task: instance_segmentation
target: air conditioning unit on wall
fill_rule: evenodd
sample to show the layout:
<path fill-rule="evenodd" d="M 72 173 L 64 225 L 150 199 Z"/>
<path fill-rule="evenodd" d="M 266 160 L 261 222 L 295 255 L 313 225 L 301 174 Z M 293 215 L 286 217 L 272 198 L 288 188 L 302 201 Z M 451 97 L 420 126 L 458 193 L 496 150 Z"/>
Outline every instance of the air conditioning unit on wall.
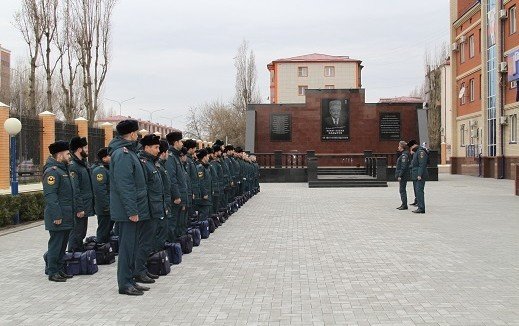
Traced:
<path fill-rule="evenodd" d="M 465 43 L 466 41 L 466 36 L 464 35 L 463 34 L 460 38 L 460 43 Z"/>
<path fill-rule="evenodd" d="M 459 46 L 457 42 L 455 42 L 451 44 L 451 50 L 455 52 L 459 50 Z"/>
<path fill-rule="evenodd" d="M 508 67 L 507 62 L 500 62 L 499 65 L 499 72 L 504 73 L 506 73 L 508 71 Z"/>
<path fill-rule="evenodd" d="M 506 9 L 501 9 L 499 12 L 499 17 L 502 21 L 503 20 L 507 19 L 508 15 L 507 15 L 508 13 Z"/>
<path fill-rule="evenodd" d="M 499 123 L 502 125 L 507 125 L 508 123 L 508 117 L 506 116 L 501 116 L 499 119 Z"/>

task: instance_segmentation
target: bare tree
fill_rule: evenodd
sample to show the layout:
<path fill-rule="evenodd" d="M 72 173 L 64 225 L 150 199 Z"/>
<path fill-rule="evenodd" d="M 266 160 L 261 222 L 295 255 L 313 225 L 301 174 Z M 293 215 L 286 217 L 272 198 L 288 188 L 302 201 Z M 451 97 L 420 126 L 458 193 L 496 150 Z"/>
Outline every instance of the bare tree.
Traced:
<path fill-rule="evenodd" d="M 40 44 L 40 51 L 42 59 L 42 64 L 44 68 L 46 76 L 46 86 L 47 110 L 51 112 L 53 111 L 52 94 L 52 78 L 55 70 L 60 60 L 61 53 L 58 53 L 58 58 L 51 58 L 52 49 L 58 29 L 58 0 L 41 0 L 41 22 L 43 33 L 43 40 Z"/>
<path fill-rule="evenodd" d="M 200 114 L 201 116 L 200 107 L 190 107 L 187 119 L 187 126 L 186 124 L 187 129 L 185 132 L 186 136 L 197 139 L 204 139 L 208 134 L 204 134 L 204 130 L 201 119 Z"/>
<path fill-rule="evenodd" d="M 21 33 L 25 42 L 28 46 L 30 61 L 29 92 L 29 111 L 30 115 L 37 115 L 36 90 L 36 72 L 40 48 L 43 35 L 42 11 L 38 0 L 22 0 L 22 9 L 15 14 L 15 24 Z"/>
<path fill-rule="evenodd" d="M 84 105 L 89 123 L 93 124 L 99 105 L 99 96 L 106 77 L 110 61 L 111 19 L 116 0 L 74 0 L 74 8 L 73 10 L 75 23 L 74 36 L 78 45 L 77 50 L 78 58 L 82 69 L 84 100 Z"/>

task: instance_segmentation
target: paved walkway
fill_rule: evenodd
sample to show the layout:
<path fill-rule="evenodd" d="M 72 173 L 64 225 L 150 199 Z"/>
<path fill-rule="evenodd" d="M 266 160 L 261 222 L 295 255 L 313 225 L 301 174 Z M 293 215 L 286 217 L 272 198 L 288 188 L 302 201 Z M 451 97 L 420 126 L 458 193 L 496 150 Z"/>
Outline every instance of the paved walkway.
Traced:
<path fill-rule="evenodd" d="M 64 284 L 51 283 L 44 277 L 42 256 L 48 238 L 42 226 L 0 237 L 0 273 L 2 277 L 0 301 L 0 324 L 25 325 L 63 324 L 88 325 L 268 325 L 335 325 L 419 324 L 442 325 L 519 325 L 519 197 L 513 196 L 513 182 L 441 175 L 442 182 L 427 184 L 428 214 L 419 216 L 395 210 L 398 205 L 396 183 L 387 188 L 363 189 L 310 189 L 304 184 L 264 184 L 261 193 L 248 203 L 223 226 L 191 254 L 185 256 L 182 264 L 174 267 L 170 276 L 161 277 L 143 297 L 118 296 L 115 279 L 116 265 L 100 266 L 100 272 L 92 276 L 79 276 Z"/>

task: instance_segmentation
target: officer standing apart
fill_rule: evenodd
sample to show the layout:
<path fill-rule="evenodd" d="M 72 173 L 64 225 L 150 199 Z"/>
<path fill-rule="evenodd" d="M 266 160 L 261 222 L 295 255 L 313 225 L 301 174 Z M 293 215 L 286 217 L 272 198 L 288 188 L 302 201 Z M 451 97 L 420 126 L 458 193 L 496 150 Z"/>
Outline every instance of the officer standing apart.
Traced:
<path fill-rule="evenodd" d="M 166 167 L 171 181 L 172 219 L 173 220 L 168 221 L 169 235 L 168 241 L 173 242 L 179 237 L 187 232 L 187 213 L 186 209 L 187 199 L 187 193 L 186 174 L 183 166 L 180 160 L 180 151 L 183 147 L 182 138 L 182 133 L 178 131 L 169 133 L 166 138 L 170 146 L 169 151 L 169 157 L 166 163 Z"/>
<path fill-rule="evenodd" d="M 74 228 L 69 240 L 69 251 L 83 251 L 83 241 L 87 233 L 88 217 L 94 215 L 94 197 L 90 170 L 87 159 L 88 155 L 88 144 L 85 137 L 81 138 L 76 136 L 71 139 L 70 143 L 71 161 L 69 166 L 70 176 L 72 177 L 75 190 L 75 221 Z"/>
<path fill-rule="evenodd" d="M 92 180 L 95 199 L 95 212 L 97 216 L 98 224 L 96 235 L 97 242 L 102 243 L 108 243 L 110 240 L 110 231 L 112 230 L 113 224 L 110 217 L 110 188 L 109 175 L 110 155 L 108 155 L 108 148 L 104 147 L 99 150 L 97 155 L 99 163 L 92 171 Z"/>
<path fill-rule="evenodd" d="M 69 237 L 70 232 L 73 228 L 74 222 L 74 195 L 72 181 L 67 167 L 70 158 L 69 145 L 66 141 L 57 141 L 49 146 L 50 156 L 45 164 L 42 182 L 45 202 L 44 216 L 45 228 L 49 232 L 50 236 L 48 243 L 47 262 L 46 274 L 48 274 L 48 280 L 56 282 L 64 282 L 73 276 L 65 273 L 65 263 L 63 259 Z"/>
<path fill-rule="evenodd" d="M 148 256 L 153 252 L 155 245 L 157 228 L 159 220 L 164 220 L 166 213 L 164 202 L 164 192 L 162 180 L 158 166 L 160 147 L 160 137 L 154 134 L 150 134 L 143 137 L 140 142 L 142 146 L 142 150 L 138 154 L 144 169 L 147 185 L 148 200 L 150 207 L 150 219 L 142 222 L 142 242 L 139 242 L 138 251 L 136 261 L 135 281 L 143 283 L 154 283 L 159 276 L 149 272 L 146 265 Z"/>
<path fill-rule="evenodd" d="M 414 143 L 413 148 L 414 153 L 411 164 L 411 176 L 416 185 L 415 188 L 417 203 L 418 208 L 412 213 L 417 213 L 421 214 L 425 213 L 425 202 L 424 193 L 425 183 L 428 177 L 427 163 L 428 161 L 428 154 L 426 150 L 422 147 L 418 147 L 418 145 Z"/>
<path fill-rule="evenodd" d="M 138 242 L 142 237 L 142 222 L 150 218 L 146 180 L 142 164 L 137 156 L 138 122 L 134 120 L 122 120 L 116 127 L 118 134 L 109 144 L 108 152 L 111 156 L 110 171 L 110 211 L 112 220 L 118 224 L 119 236 L 119 249 L 117 279 L 120 294 L 135 295 L 142 295 L 144 290 L 149 290 L 149 288 L 137 284 L 133 278 L 136 264 L 135 260 L 138 247 Z"/>
<path fill-rule="evenodd" d="M 409 150 L 411 161 L 412 159 L 414 154 L 418 146 L 414 146 L 418 144 L 416 140 L 410 140 L 407 144 L 407 146 Z M 413 180 L 413 187 L 414 199 L 413 203 L 409 204 L 412 206 L 417 206 L 417 202 L 416 185 L 416 180 Z"/>
<path fill-rule="evenodd" d="M 398 151 L 401 153 L 397 160 L 396 166 L 395 177 L 399 182 L 399 191 L 401 199 L 401 205 L 396 209 L 401 210 L 408 210 L 407 199 L 407 194 L 406 190 L 407 182 L 410 176 L 410 171 L 409 167 L 410 161 L 410 155 L 407 149 L 407 144 L 404 140 L 399 142 Z"/>

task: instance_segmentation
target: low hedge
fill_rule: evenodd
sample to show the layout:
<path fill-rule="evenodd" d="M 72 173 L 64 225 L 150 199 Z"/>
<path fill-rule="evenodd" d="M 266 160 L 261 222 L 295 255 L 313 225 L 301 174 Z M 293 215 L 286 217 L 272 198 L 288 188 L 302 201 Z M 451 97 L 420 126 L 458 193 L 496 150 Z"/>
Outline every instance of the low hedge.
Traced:
<path fill-rule="evenodd" d="M 42 192 L 35 192 L 33 193 L 25 193 L 18 196 L 6 195 L 0 195 L 0 227 L 4 227 L 13 224 L 13 217 L 18 211 L 19 213 L 21 223 L 39 220 L 43 220 L 44 206 L 44 198 Z"/>

